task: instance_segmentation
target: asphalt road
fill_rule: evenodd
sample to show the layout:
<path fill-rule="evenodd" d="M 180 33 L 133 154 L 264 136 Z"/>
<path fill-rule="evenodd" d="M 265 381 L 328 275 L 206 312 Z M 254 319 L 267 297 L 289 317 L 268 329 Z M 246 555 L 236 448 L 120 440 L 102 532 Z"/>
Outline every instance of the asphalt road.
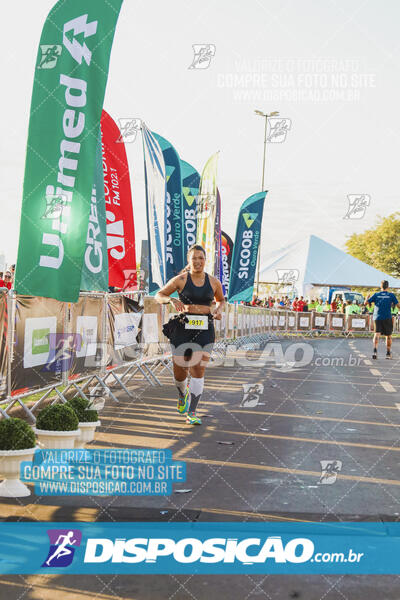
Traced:
<path fill-rule="evenodd" d="M 152 388 L 135 383 L 133 400 L 118 392 L 119 405 L 109 401 L 101 414 L 102 425 L 93 446 L 170 448 L 175 459 L 187 461 L 187 481 L 183 484 L 175 484 L 175 489 L 184 488 L 192 491 L 167 497 L 103 497 L 99 498 L 45 497 L 0 501 L 0 515 L 3 520 L 84 521 L 245 521 L 298 520 L 302 521 L 363 520 L 398 520 L 400 505 L 400 357 L 400 341 L 394 340 L 393 360 L 385 360 L 383 344 L 377 361 L 371 359 L 371 339 L 312 339 L 305 338 L 277 341 L 258 351 L 241 351 L 224 365 L 215 365 L 208 368 L 205 392 L 199 408 L 204 424 L 200 427 L 189 426 L 176 410 L 176 392 L 167 372 L 161 378 L 164 386 Z M 46 599 L 54 596 L 54 588 L 62 590 L 65 600 L 87 598 L 193 599 L 248 598 L 360 599 L 379 590 L 380 597 L 388 600 L 400 598 L 400 578 L 393 576 L 238 576 L 120 576 L 114 577 L 52 576 L 0 577 L 2 599 Z"/>

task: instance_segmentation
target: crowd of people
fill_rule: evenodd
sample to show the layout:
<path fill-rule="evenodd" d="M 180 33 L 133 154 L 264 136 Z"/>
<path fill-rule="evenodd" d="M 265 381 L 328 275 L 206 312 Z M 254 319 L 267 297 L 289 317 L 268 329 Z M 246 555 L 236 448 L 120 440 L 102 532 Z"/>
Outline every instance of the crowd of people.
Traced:
<path fill-rule="evenodd" d="M 284 310 L 290 310 L 296 312 L 326 312 L 341 313 L 346 315 L 355 314 L 366 314 L 373 313 L 374 307 L 370 304 L 358 304 L 355 299 L 352 302 L 343 300 L 341 296 L 337 296 L 330 302 L 315 298 L 307 299 L 302 296 L 291 299 L 287 296 L 284 296 L 275 298 L 271 296 L 263 299 L 254 296 L 252 301 L 243 304 L 251 306 L 259 306 L 273 309 Z M 397 315 L 399 311 L 398 306 L 392 308 L 392 315 Z"/>
<path fill-rule="evenodd" d="M 0 291 L 7 291 L 13 288 L 14 282 L 15 269 L 15 265 L 11 265 L 11 267 L 5 271 L 3 272 L 0 271 Z"/>

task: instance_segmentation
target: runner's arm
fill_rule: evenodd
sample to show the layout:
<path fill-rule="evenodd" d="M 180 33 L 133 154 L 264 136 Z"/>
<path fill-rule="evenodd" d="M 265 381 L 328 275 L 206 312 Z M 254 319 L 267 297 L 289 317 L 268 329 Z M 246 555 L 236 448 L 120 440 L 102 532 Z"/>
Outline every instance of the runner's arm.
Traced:
<path fill-rule="evenodd" d="M 180 274 L 169 281 L 164 287 L 159 290 L 155 296 L 155 300 L 160 304 L 167 304 L 171 303 L 175 308 L 176 310 L 180 312 L 184 311 L 184 304 L 176 298 L 169 297 L 175 292 L 180 290 L 182 285 L 185 281 L 185 274 Z"/>
<path fill-rule="evenodd" d="M 219 320 L 223 319 L 222 318 L 222 312 L 224 308 L 225 304 L 225 300 L 221 283 L 218 279 L 215 278 L 217 285 L 215 290 L 214 295 L 216 302 L 216 310 L 213 314 L 214 319 Z"/>

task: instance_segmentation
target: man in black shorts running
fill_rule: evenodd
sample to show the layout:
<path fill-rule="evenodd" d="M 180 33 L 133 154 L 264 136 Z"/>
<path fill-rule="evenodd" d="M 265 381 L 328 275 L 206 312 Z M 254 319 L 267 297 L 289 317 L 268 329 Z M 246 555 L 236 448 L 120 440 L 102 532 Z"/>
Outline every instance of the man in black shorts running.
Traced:
<path fill-rule="evenodd" d="M 374 346 L 373 351 L 372 358 L 377 360 L 377 351 L 380 335 L 384 335 L 386 338 L 386 358 L 389 359 L 392 357 L 391 350 L 393 325 L 391 311 L 392 306 L 398 306 L 398 301 L 395 295 L 388 291 L 388 281 L 384 279 L 381 283 L 381 291 L 374 294 L 366 300 L 365 304 L 375 304 L 373 316 L 374 322 L 374 332 L 375 330 L 373 341 Z"/>

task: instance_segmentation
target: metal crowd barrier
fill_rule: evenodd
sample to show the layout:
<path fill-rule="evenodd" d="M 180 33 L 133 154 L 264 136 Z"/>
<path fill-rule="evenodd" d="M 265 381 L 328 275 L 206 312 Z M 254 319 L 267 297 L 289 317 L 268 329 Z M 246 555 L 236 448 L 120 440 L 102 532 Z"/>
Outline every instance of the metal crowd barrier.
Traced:
<path fill-rule="evenodd" d="M 5 418 L 16 404 L 20 405 L 30 419 L 35 422 L 35 413 L 51 393 L 56 394 L 52 402 L 63 401 L 70 393 L 90 399 L 105 395 L 118 403 L 114 390 L 122 389 L 129 397 L 135 398 L 128 386 L 131 379 L 142 380 L 152 386 L 161 385 L 159 376 L 164 372 L 172 373 L 169 341 L 163 336 L 162 327 L 174 311 L 170 305 L 159 305 L 154 298 L 141 292 L 115 293 L 81 293 L 77 304 L 62 303 L 51 299 L 17 295 L 11 292 L 0 296 L 0 414 Z M 373 324 L 372 315 L 345 315 L 341 313 L 295 312 L 283 309 L 271 309 L 227 303 L 221 321 L 215 321 L 216 339 L 213 352 L 214 357 L 224 356 L 229 348 L 254 348 L 264 341 L 282 336 L 308 336 L 323 335 L 332 336 L 361 334 L 369 335 Z M 35 393 L 39 396 L 33 406 L 27 406 L 23 400 Z M 395 332 L 399 331 L 399 318 L 395 317 Z"/>

